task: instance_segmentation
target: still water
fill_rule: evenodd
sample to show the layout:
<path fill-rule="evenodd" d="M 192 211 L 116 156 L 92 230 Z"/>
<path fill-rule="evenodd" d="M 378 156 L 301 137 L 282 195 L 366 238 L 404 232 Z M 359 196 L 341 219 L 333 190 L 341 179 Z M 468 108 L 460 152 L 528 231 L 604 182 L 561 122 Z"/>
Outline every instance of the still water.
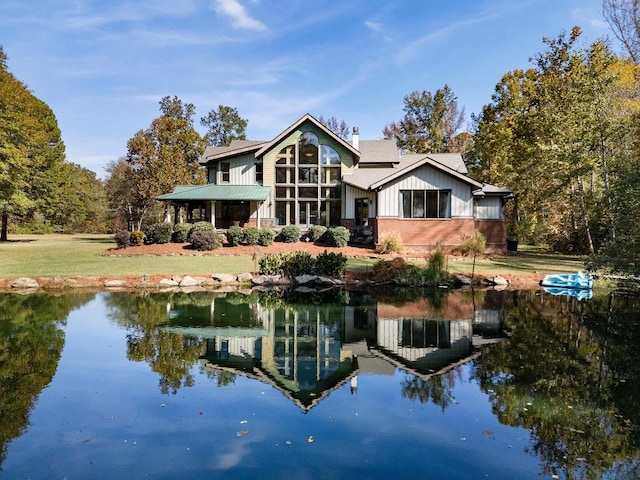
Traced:
<path fill-rule="evenodd" d="M 361 479 L 437 479 L 640 478 L 640 411 L 637 406 L 640 363 L 640 298 L 624 293 L 605 294 L 582 300 L 535 291 L 385 291 L 274 292 L 216 291 L 147 293 L 101 292 L 61 294 L 0 294 L 0 479 L 210 479 L 214 478 Z"/>

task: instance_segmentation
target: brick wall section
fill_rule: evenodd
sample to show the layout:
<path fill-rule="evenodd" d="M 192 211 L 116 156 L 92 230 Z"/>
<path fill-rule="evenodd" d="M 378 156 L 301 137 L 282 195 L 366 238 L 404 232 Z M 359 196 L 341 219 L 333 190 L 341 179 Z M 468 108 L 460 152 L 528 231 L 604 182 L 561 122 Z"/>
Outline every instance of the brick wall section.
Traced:
<path fill-rule="evenodd" d="M 377 218 L 375 243 L 379 243 L 381 233 L 386 232 L 397 232 L 401 237 L 402 243 L 407 250 L 431 248 L 439 244 L 446 249 L 452 249 L 460 245 L 464 237 L 472 236 L 474 232 L 474 218 L 434 219 L 405 219 Z"/>
<path fill-rule="evenodd" d="M 500 220 L 476 220 L 476 229 L 485 235 L 486 239 L 486 252 L 502 252 L 506 250 L 506 225 L 504 221 Z"/>

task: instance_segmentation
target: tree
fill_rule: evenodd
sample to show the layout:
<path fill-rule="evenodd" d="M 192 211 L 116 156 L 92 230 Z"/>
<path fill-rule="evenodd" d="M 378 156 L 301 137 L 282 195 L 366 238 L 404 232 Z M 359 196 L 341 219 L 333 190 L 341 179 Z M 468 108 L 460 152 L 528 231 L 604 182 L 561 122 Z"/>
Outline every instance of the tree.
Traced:
<path fill-rule="evenodd" d="M 35 97 L 24 84 L 15 78 L 7 69 L 7 57 L 0 46 L 0 211 L 2 218 L 2 228 L 0 232 L 0 241 L 7 241 L 9 216 L 24 215 L 37 210 L 46 214 L 60 194 L 60 186 L 59 177 L 63 170 L 64 154 L 64 146 L 55 116 L 48 105 Z"/>
<path fill-rule="evenodd" d="M 627 52 L 635 63 L 640 63 L 640 0 L 603 0 L 603 15 L 609 24 L 615 35 L 625 48 Z"/>
<path fill-rule="evenodd" d="M 335 134 L 344 140 L 348 139 L 350 135 L 350 129 L 347 123 L 343 120 L 339 121 L 335 116 L 330 117 L 326 119 L 321 115 L 318 119 L 319 122 L 325 126 Z"/>
<path fill-rule="evenodd" d="M 457 98 L 447 84 L 443 88 L 436 90 L 435 94 L 425 91 L 420 92 L 415 91 L 404 97 L 404 117 L 398 122 L 393 122 L 382 129 L 385 139 L 395 138 L 400 149 L 408 153 L 432 153 L 459 152 L 465 146 L 460 144 L 461 136 L 456 141 L 456 136 L 464 122 L 464 108 L 458 107 Z"/>
<path fill-rule="evenodd" d="M 217 110 L 211 110 L 206 116 L 201 118 L 201 125 L 209 128 L 204 138 L 207 144 L 211 146 L 229 146 L 232 140 L 246 140 L 246 128 L 249 122 L 240 116 L 236 108 L 227 106 L 219 105 Z"/>
<path fill-rule="evenodd" d="M 107 167 L 108 176 L 105 182 L 105 191 L 107 203 L 109 208 L 116 218 L 115 225 L 115 230 L 141 230 L 142 222 L 148 210 L 154 206 L 157 202 L 153 200 L 146 201 L 142 196 L 137 186 L 140 181 L 138 177 L 138 173 L 125 157 L 118 160 L 110 162 Z"/>
<path fill-rule="evenodd" d="M 205 180 L 205 171 L 199 164 L 199 160 L 204 150 L 204 140 L 193 127 L 193 118 L 196 108 L 191 104 L 185 104 L 177 97 L 166 96 L 160 102 L 161 115 L 152 121 L 151 126 L 145 130 L 140 130 L 128 142 L 127 161 L 132 168 L 132 175 L 136 182 L 137 194 L 132 199 L 136 201 L 135 209 L 144 215 L 154 203 L 157 196 L 170 192 L 179 184 L 203 184 Z"/>

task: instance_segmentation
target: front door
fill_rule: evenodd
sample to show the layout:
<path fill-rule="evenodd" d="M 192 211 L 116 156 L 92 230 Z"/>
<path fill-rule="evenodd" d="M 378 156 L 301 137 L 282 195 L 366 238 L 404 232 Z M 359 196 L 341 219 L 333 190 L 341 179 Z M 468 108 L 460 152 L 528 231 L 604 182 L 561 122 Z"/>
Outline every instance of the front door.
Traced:
<path fill-rule="evenodd" d="M 317 224 L 318 217 L 317 202 L 313 201 L 300 201 L 299 204 L 299 220 L 298 224 L 302 226 L 309 226 Z"/>

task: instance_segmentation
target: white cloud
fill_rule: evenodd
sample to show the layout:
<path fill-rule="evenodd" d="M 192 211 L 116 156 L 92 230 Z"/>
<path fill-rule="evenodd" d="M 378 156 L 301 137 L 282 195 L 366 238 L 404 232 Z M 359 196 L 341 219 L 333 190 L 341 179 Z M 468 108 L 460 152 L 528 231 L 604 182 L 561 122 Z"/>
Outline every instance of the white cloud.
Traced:
<path fill-rule="evenodd" d="M 214 5 L 215 11 L 219 14 L 228 17 L 232 20 L 232 26 L 236 28 L 257 31 L 264 31 L 268 29 L 263 23 L 249 15 L 244 6 L 241 5 L 238 0 L 215 0 Z"/>
<path fill-rule="evenodd" d="M 380 31 L 382 28 L 382 24 L 377 22 L 369 21 L 368 20 L 364 22 L 364 23 L 366 27 L 373 31 Z"/>

